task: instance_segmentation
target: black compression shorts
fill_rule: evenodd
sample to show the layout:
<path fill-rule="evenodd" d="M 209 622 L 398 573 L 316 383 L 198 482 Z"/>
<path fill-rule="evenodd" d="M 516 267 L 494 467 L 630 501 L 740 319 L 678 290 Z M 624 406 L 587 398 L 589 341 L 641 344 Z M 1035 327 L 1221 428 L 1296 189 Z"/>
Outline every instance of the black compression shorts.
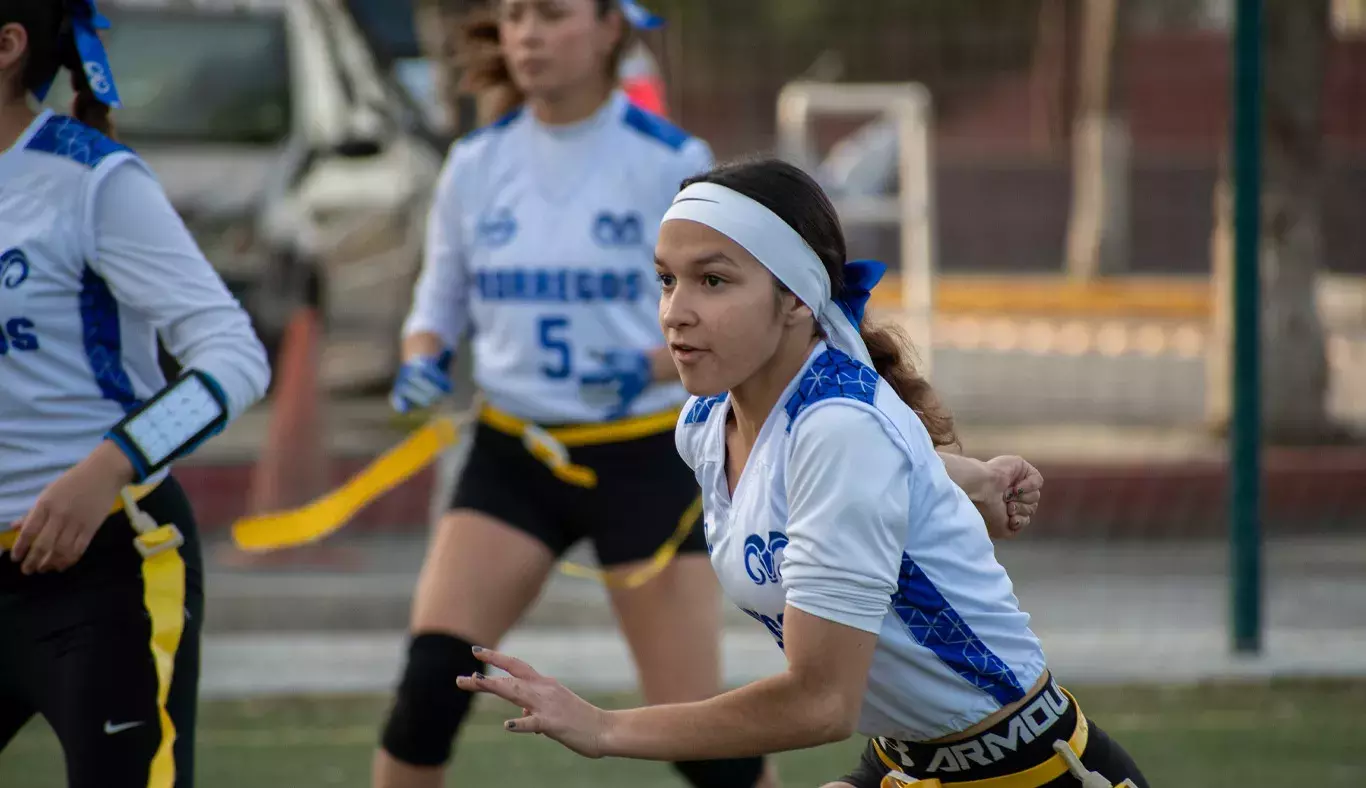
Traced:
<path fill-rule="evenodd" d="M 476 428 L 470 453 L 449 508 L 482 512 L 536 538 L 558 556 L 581 539 L 591 539 L 601 565 L 610 567 L 648 559 L 680 529 L 689 529 L 678 553 L 705 553 L 706 547 L 701 521 L 700 494 L 693 472 L 678 455 L 672 430 L 620 442 L 569 448 L 571 462 L 594 469 L 598 484 L 592 488 L 579 487 L 559 479 L 516 438 L 480 422 Z"/>

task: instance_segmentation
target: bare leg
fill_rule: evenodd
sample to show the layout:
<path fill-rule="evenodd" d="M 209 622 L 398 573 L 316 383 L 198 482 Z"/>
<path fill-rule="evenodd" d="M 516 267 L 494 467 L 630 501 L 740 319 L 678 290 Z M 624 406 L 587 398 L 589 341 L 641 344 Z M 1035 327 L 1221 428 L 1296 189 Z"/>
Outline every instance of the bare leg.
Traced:
<path fill-rule="evenodd" d="M 538 540 L 490 516 L 470 510 L 448 512 L 435 529 L 416 588 L 410 631 L 447 633 L 490 648 L 494 648 L 537 598 L 555 562 L 555 555 Z M 372 783 L 375 788 L 441 788 L 446 767 L 418 767 L 400 761 L 379 748 L 373 760 Z"/>

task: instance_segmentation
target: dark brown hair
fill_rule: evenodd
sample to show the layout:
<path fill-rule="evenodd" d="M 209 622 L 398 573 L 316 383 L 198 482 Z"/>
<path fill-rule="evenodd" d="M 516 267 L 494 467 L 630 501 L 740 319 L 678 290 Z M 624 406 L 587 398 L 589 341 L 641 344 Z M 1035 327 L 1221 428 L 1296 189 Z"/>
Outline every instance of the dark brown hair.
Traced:
<path fill-rule="evenodd" d="M 457 64 L 462 69 L 461 88 L 479 98 L 479 121 L 486 124 L 524 103 L 525 97 L 515 83 L 501 50 L 497 5 L 501 0 L 485 0 L 479 6 L 467 12 L 461 23 L 461 42 Z M 609 81 L 615 82 L 620 64 L 632 36 L 629 25 L 623 23 L 623 34 L 612 50 L 607 65 Z M 596 15 L 601 19 L 614 12 L 620 13 L 617 0 L 594 0 Z"/>
<path fill-rule="evenodd" d="M 752 199 L 769 209 L 797 232 L 821 259 L 831 283 L 832 298 L 839 298 L 844 288 L 844 267 L 847 257 L 846 243 L 836 210 L 820 186 L 800 168 L 777 159 L 759 158 L 721 165 L 708 172 L 684 181 L 681 188 L 701 182 L 723 186 Z M 917 372 L 913 359 L 914 350 L 904 331 L 891 324 L 873 325 L 865 318 L 859 328 L 877 372 L 919 416 L 936 447 L 958 445 L 952 414 L 942 405 L 928 381 Z"/>
<path fill-rule="evenodd" d="M 72 21 L 66 7 L 66 0 L 6 0 L 0 8 L 0 26 L 15 23 L 22 25 L 28 34 L 28 50 L 20 81 L 23 91 L 32 92 L 51 82 L 61 67 L 68 69 L 74 96 L 70 114 L 81 122 L 111 137 L 114 133 L 109 107 L 98 100 L 87 79 L 76 44 Z"/>

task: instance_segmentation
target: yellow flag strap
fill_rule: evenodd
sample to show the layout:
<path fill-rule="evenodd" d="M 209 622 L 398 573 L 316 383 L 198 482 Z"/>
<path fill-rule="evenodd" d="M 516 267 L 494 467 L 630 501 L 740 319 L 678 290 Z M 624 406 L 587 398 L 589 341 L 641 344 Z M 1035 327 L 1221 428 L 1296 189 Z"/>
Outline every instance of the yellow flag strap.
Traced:
<path fill-rule="evenodd" d="M 110 510 L 110 516 L 124 510 L 126 501 L 136 502 L 143 499 L 160 485 L 160 480 L 140 485 L 131 485 L 124 488 Z M 19 529 L 14 528 L 0 531 L 0 554 L 13 549 L 19 535 Z M 134 522 L 134 528 L 139 524 Z"/>
<path fill-rule="evenodd" d="M 570 484 L 590 489 L 597 485 L 596 473 L 590 468 L 571 463 L 567 448 L 623 442 L 673 430 L 679 414 L 673 410 L 610 422 L 544 428 L 486 404 L 480 411 L 480 420 L 489 427 L 513 437 L 521 439 L 529 452 L 548 467 L 557 478 Z"/>
<path fill-rule="evenodd" d="M 320 540 L 341 528 L 360 510 L 383 494 L 396 487 L 424 468 L 456 441 L 464 418 L 436 417 L 382 455 L 341 487 L 299 509 L 247 517 L 236 522 L 232 527 L 233 538 L 239 548 L 248 551 L 263 551 L 296 546 Z"/>
<path fill-rule="evenodd" d="M 568 575 L 596 580 L 607 586 L 631 589 L 641 586 L 661 573 L 675 557 L 679 549 L 697 523 L 702 511 L 702 501 L 700 495 L 685 511 L 679 521 L 675 531 L 665 543 L 660 546 L 645 565 L 623 575 L 566 561 L 562 563 L 561 570 Z"/>
<path fill-rule="evenodd" d="M 422 470 L 457 440 L 460 429 L 470 416 L 433 418 L 333 492 L 299 509 L 247 517 L 235 522 L 231 529 L 234 541 L 241 550 L 259 552 L 293 547 L 321 540 L 344 526 L 362 508 Z M 614 422 L 544 428 L 486 405 L 476 408 L 479 420 L 496 430 L 522 439 L 529 452 L 548 465 L 558 478 L 589 489 L 597 485 L 594 470 L 570 463 L 567 448 L 621 442 L 671 430 L 677 422 L 677 411 L 668 411 Z M 685 511 L 673 535 L 654 553 L 647 564 L 624 575 L 566 562 L 561 567 L 566 574 L 598 580 L 611 587 L 637 588 L 662 572 L 676 554 L 701 514 L 700 497 Z"/>

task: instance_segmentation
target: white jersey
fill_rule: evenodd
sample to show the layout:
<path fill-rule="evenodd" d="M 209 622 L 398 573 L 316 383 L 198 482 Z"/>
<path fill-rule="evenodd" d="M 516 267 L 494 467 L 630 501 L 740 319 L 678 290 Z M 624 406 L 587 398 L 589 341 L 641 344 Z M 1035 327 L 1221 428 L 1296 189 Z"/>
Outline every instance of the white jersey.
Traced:
<path fill-rule="evenodd" d="M 694 468 L 703 493 L 705 530 L 712 563 L 727 596 L 752 617 L 764 624 L 782 647 L 784 606 L 879 635 L 857 730 L 868 736 L 923 742 L 969 728 L 1006 704 L 1023 699 L 1046 667 L 1043 651 L 1016 599 L 977 510 L 948 476 L 919 418 L 873 370 L 821 342 L 783 393 L 762 427 L 733 496 L 728 492 L 725 439 L 728 404 L 726 395 L 691 399 L 680 417 L 675 438 L 681 455 Z"/>
<path fill-rule="evenodd" d="M 657 349 L 665 344 L 658 320 L 659 285 L 652 262 L 659 224 L 682 180 L 710 168 L 712 155 L 706 143 L 631 104 L 619 90 L 590 119 L 568 126 L 546 126 L 521 109 L 455 143 L 444 166 L 429 220 L 426 258 L 404 333 L 435 332 L 453 349 L 468 329 L 472 331 L 474 379 L 491 405 L 542 424 L 603 421 L 608 408 L 580 397 L 578 379 L 596 370 L 600 353 L 616 349 Z M 654 384 L 633 403 L 632 416 L 678 407 L 688 396 L 679 383 Z"/>
<path fill-rule="evenodd" d="M 244 312 L 198 249 L 153 176 L 130 150 L 77 121 L 48 112 L 41 114 L 11 148 L 0 152 L 0 527 L 21 518 L 46 486 L 90 453 L 112 427 L 167 384 L 157 361 L 157 332 L 184 367 L 198 369 L 215 378 L 227 399 L 231 419 L 263 395 L 270 376 L 265 353 Z"/>

